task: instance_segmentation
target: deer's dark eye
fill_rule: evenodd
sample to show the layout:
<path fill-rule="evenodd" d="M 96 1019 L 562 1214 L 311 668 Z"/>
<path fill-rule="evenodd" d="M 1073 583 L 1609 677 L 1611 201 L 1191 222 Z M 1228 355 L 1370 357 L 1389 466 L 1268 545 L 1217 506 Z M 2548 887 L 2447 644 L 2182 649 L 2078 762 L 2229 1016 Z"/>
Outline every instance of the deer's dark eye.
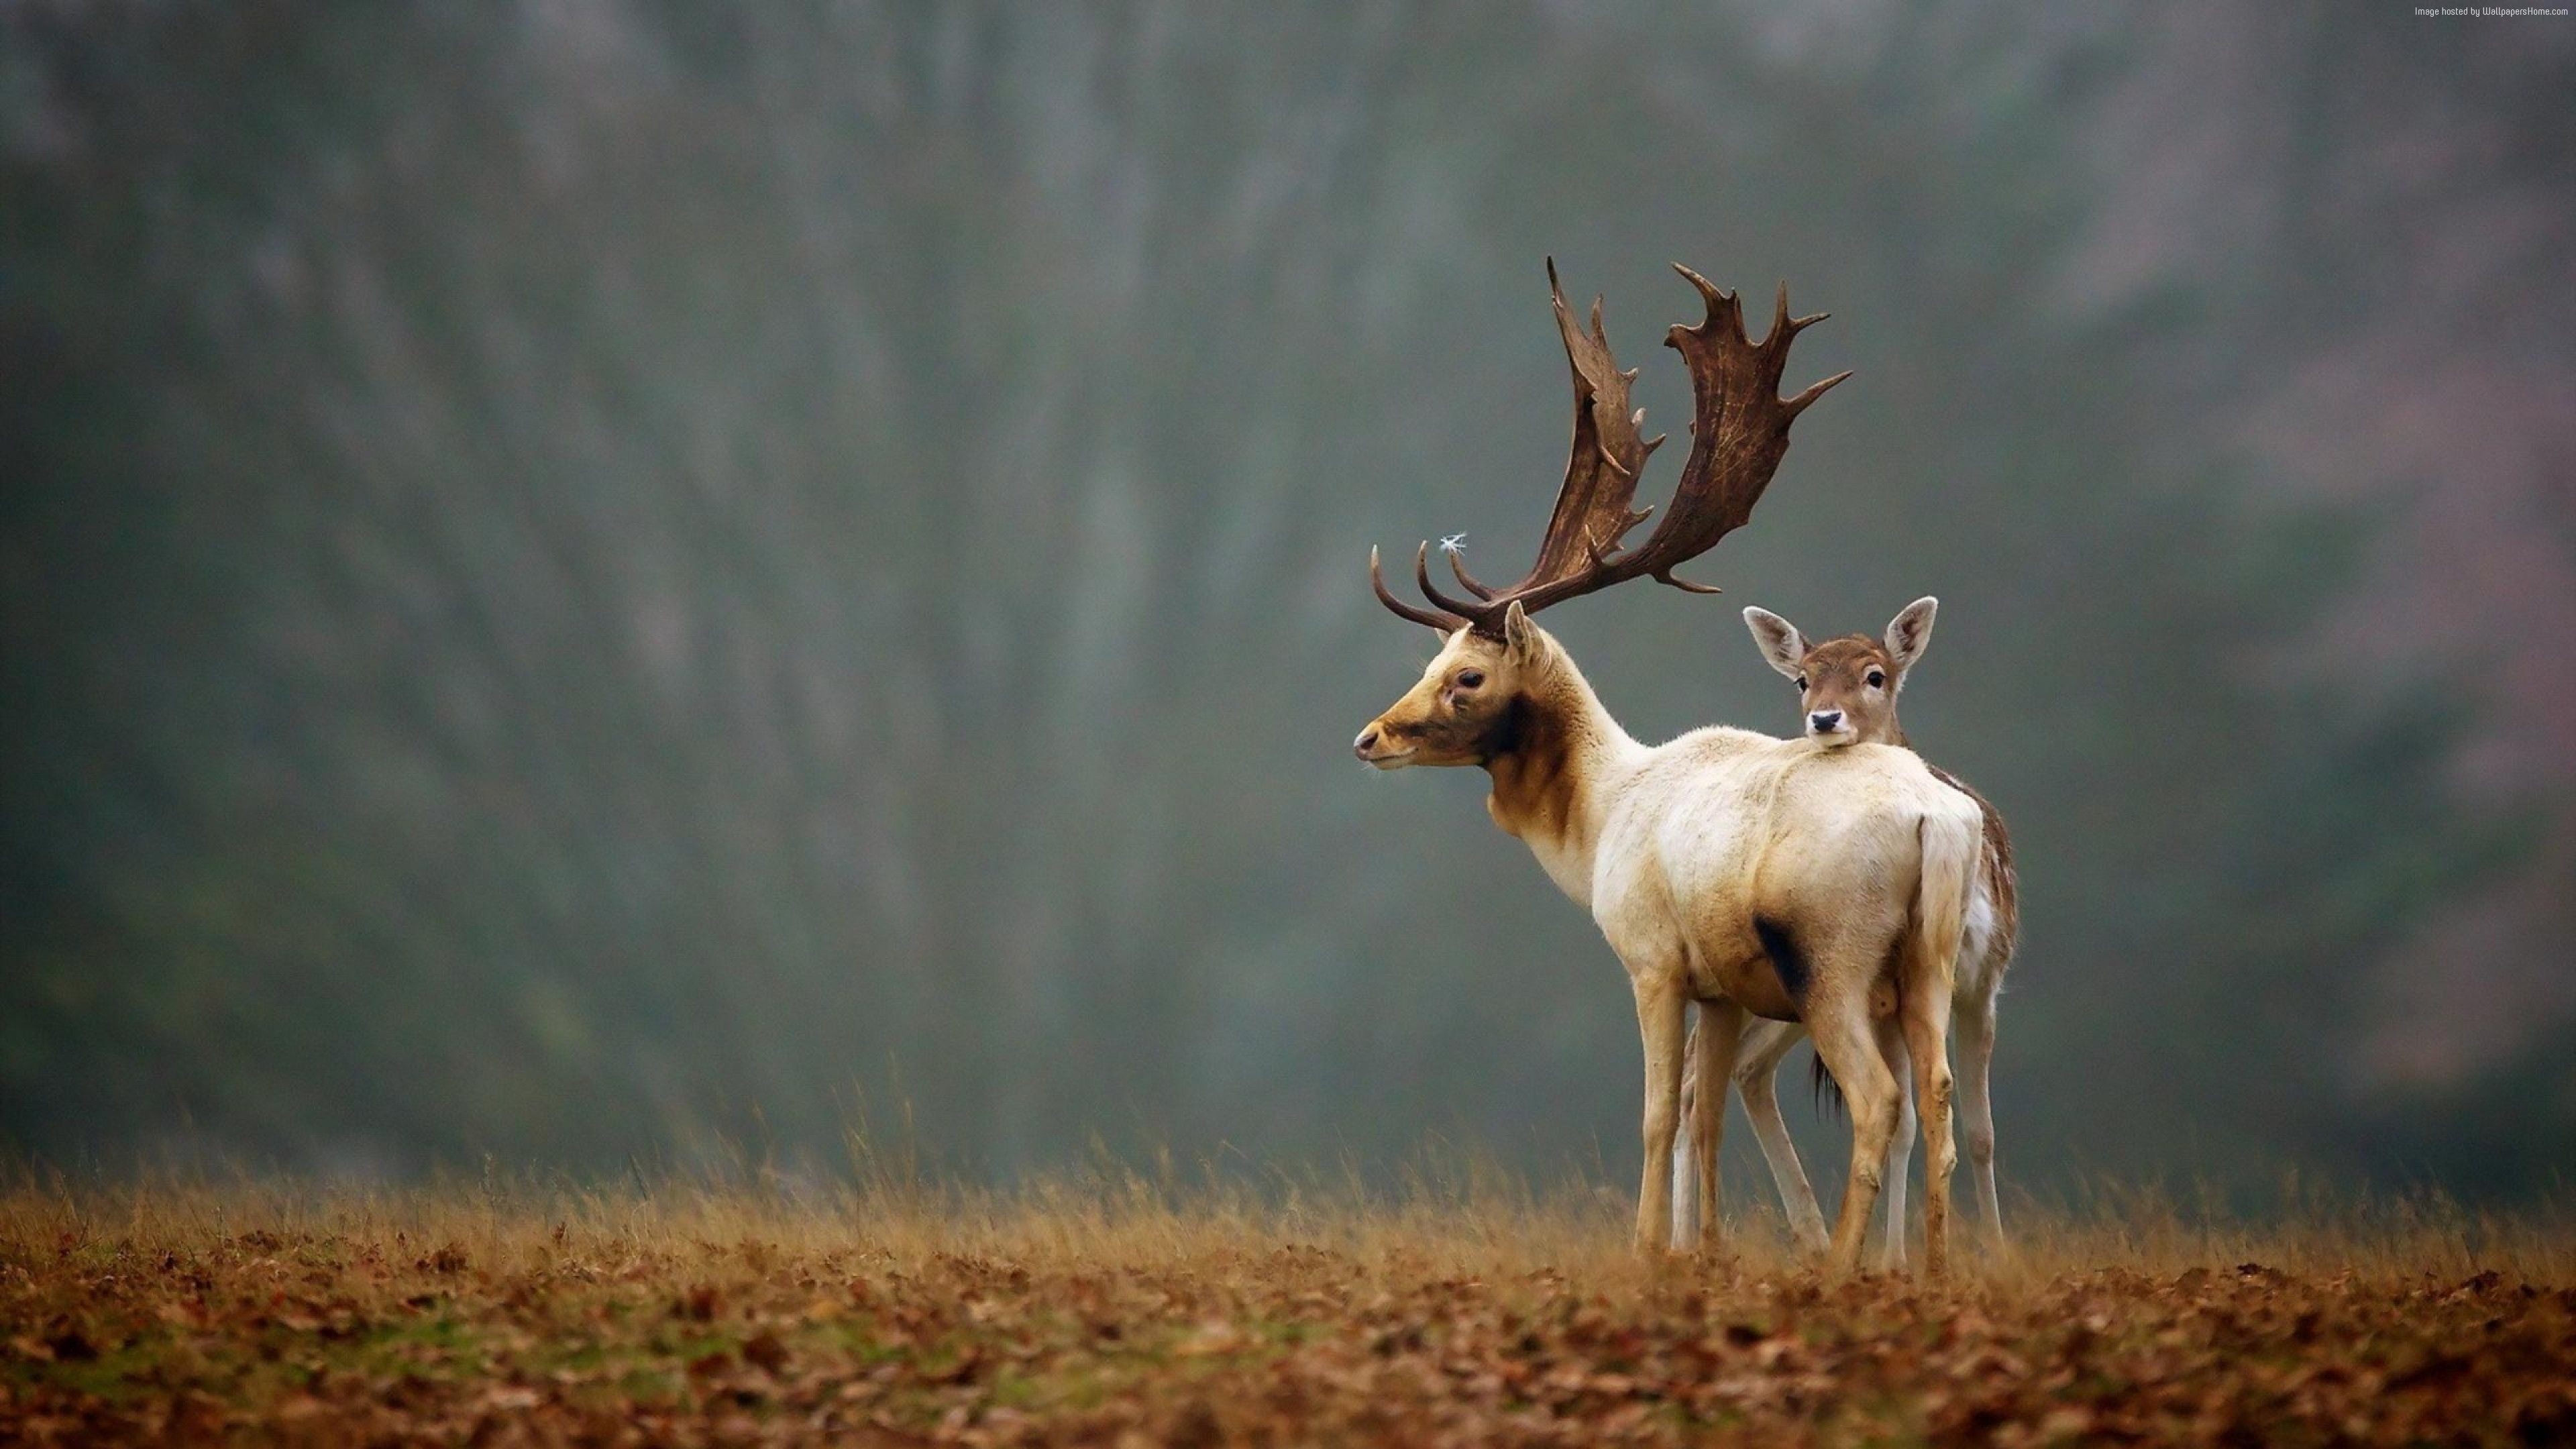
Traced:
<path fill-rule="evenodd" d="M 1467 689 L 1473 689 L 1481 686 L 1485 678 L 1481 671 L 1470 669 L 1461 672 L 1456 678 L 1457 687 Z"/>
<path fill-rule="evenodd" d="M 1884 673 L 1874 669 L 1867 674 L 1867 682 L 1870 687 L 1875 688 L 1883 687 L 1886 681 Z"/>
<path fill-rule="evenodd" d="M 1799 676 L 1795 681 L 1795 686 L 1799 691 L 1803 693 L 1810 687 L 1808 679 L 1803 676 Z"/>

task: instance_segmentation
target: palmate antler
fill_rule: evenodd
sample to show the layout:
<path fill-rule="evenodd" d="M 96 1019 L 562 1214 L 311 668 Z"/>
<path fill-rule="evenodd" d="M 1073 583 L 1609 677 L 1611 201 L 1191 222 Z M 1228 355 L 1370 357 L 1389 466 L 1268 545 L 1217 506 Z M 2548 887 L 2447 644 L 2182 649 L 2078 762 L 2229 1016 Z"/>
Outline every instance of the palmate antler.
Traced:
<path fill-rule="evenodd" d="M 1758 345 L 1747 338 L 1740 301 L 1682 265 L 1674 268 L 1703 295 L 1707 311 L 1701 325 L 1671 327 L 1666 344 L 1680 351 L 1693 376 L 1693 445 L 1665 517 L 1641 546 L 1621 551 L 1620 540 L 1653 511 L 1631 509 L 1638 473 L 1663 438 L 1641 440 L 1642 410 L 1629 410 L 1629 387 L 1637 372 L 1617 370 L 1595 300 L 1588 332 L 1577 325 L 1563 297 L 1551 259 L 1548 268 L 1553 306 L 1569 359 L 1576 401 L 1573 440 L 1567 472 L 1535 564 L 1521 580 L 1504 588 L 1487 587 L 1469 575 L 1454 548 L 1451 565 L 1471 599 L 1446 596 L 1429 579 L 1427 542 L 1417 550 L 1415 578 L 1431 609 L 1406 604 L 1386 590 L 1377 551 L 1371 551 L 1371 583 L 1382 604 L 1405 619 L 1447 632 L 1465 626 L 1499 637 L 1505 612 L 1516 601 L 1527 613 L 1643 575 L 1694 593 L 1718 591 L 1673 577 L 1672 568 L 1706 551 L 1747 520 L 1786 452 L 1790 423 L 1822 394 L 1852 374 L 1837 374 L 1786 400 L 1776 395 L 1790 345 L 1798 333 L 1827 314 L 1791 319 L 1783 283 L 1772 327 Z"/>

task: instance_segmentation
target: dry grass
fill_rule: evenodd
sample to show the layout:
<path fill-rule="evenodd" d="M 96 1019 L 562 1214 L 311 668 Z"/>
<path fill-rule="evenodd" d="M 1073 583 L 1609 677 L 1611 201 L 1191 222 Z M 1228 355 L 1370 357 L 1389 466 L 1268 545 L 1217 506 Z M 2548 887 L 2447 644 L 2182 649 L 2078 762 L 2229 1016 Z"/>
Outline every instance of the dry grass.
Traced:
<path fill-rule="evenodd" d="M 2480 1216 L 2434 1202 L 2307 1205 L 2268 1226 L 2215 1222 L 2150 1196 L 2104 1192 L 2079 1210 L 2023 1211 L 2010 1259 L 1980 1258 L 1947 1290 L 1883 1275 L 1832 1285 L 1795 1259 L 1756 1213 L 1721 1258 L 1642 1262 L 1624 1249 L 1625 1203 L 1581 1186 L 1546 1193 L 1474 1168 L 1425 1173 L 1393 1196 L 1317 1180 L 1190 1188 L 1119 1173 L 986 1194 L 884 1176 L 829 1190 L 773 1179 L 618 1190 L 475 1181 L 407 1191 L 346 1191 L 255 1181 L 81 1188 L 25 1177 L 0 1198 L 0 1438 L 645 1441 L 836 1437 L 867 1442 L 1874 1442 L 2567 1440 L 2576 1437 L 2576 1236 L 2564 1211 Z"/>

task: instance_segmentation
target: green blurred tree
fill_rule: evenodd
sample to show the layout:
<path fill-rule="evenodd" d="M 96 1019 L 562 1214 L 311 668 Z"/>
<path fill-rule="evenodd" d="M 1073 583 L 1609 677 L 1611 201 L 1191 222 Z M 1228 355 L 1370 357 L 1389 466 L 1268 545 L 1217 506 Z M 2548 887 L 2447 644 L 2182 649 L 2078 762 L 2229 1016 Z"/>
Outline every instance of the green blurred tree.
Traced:
<path fill-rule="evenodd" d="M 2259 1177 L 2285 1157 L 2377 1170 L 2384 1115 L 2343 1086 L 2365 963 L 2511 857 L 2517 837 L 2448 803 L 2434 715 L 2268 668 L 2347 588 L 2386 518 L 2276 499 L 2231 429 L 2262 360 L 2354 320 L 2299 285 L 2302 247 L 2209 245 L 2185 281 L 2100 261 L 2135 179 L 2100 160 L 2151 59 L 2127 31 L 1948 7 L 1845 22 L 1431 6 L 1403 13 L 1192 16 L 1136 8 L 607 6 L 462 12 L 142 9 L 6 17 L 0 347 L 7 354 L 6 689 L 1 850 L 0 1133 L 53 1155 L 138 1143 L 396 1170 L 483 1150 L 596 1165 L 719 1141 L 827 1153 L 853 1113 L 908 1101 L 921 1137 L 967 1171 L 1006 1171 L 1075 1153 L 1088 1135 L 1387 1159 L 1437 1127 L 1542 1163 L 1631 1140 L 1634 1038 L 1607 951 L 1475 808 L 1476 781 L 1354 778 L 1341 742 L 1408 680 L 1425 644 L 1366 598 L 1365 547 L 1466 528 L 1479 558 L 1508 559 L 1534 535 L 1562 456 L 1563 394 L 1536 258 L 1601 289 L 1654 416 L 1681 415 L 1679 372 L 1651 345 L 1686 297 L 1663 260 L 1838 312 L 1801 363 L 1862 376 L 1811 421 L 1758 522 L 1714 560 L 1728 589 L 1819 628 L 1870 627 L 1926 589 L 1950 605 L 1908 724 L 2007 809 L 2026 845 L 2030 933 L 2000 1067 L 2007 1158 L 2025 1182 L 2074 1165 Z M 1789 720 L 1729 609 L 1646 590 L 1550 616 L 1635 730 Z M 2265 350 L 2244 319 L 2286 288 L 2315 312 Z"/>

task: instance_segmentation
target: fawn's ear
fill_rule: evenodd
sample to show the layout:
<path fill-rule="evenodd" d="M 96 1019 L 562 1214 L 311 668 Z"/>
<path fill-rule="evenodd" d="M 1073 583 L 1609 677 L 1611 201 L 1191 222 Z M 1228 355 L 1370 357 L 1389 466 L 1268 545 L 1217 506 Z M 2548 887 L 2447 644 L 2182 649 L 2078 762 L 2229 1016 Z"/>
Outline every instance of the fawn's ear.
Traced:
<path fill-rule="evenodd" d="M 1926 650 L 1932 633 L 1938 606 L 1937 597 L 1925 596 L 1906 606 L 1887 626 L 1883 641 L 1900 681 Z"/>
<path fill-rule="evenodd" d="M 1808 644 L 1798 630 L 1786 619 L 1758 607 L 1748 607 L 1743 610 L 1744 620 L 1766 662 L 1782 675 L 1794 679 L 1801 674 Z"/>

